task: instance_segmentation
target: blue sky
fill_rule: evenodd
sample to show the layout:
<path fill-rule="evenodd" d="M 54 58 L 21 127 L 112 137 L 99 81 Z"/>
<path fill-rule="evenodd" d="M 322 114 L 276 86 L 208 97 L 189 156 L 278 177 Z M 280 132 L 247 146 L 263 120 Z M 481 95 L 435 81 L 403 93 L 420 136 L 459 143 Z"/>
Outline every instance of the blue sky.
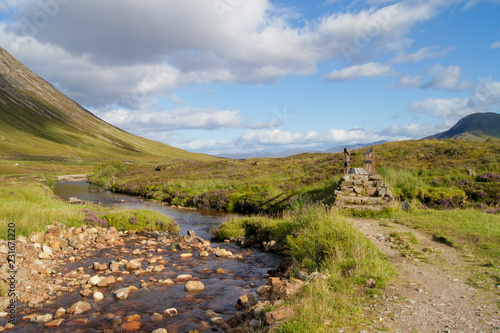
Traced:
<path fill-rule="evenodd" d="M 0 45 L 50 83 L 101 118 L 129 132 L 192 151 L 213 154 L 274 152 L 292 149 L 322 150 L 341 145 L 386 140 L 417 139 L 446 130 L 468 113 L 500 111 L 500 1 L 456 1 L 446 0 L 424 1 L 396 1 L 374 0 L 349 2 L 340 0 L 297 1 L 241 0 L 131 0 L 126 2 L 118 0 L 4 0 L 0 5 Z"/>

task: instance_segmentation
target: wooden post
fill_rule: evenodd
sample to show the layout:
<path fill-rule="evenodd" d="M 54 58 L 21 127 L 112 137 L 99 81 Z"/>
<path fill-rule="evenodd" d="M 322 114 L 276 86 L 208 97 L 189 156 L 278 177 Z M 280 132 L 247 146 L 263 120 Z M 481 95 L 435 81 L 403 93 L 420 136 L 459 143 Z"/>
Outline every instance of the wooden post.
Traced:
<path fill-rule="evenodd" d="M 344 152 L 344 162 L 345 174 L 348 174 L 350 169 L 350 153 L 347 147 L 346 149 L 345 147 Z"/>
<path fill-rule="evenodd" d="M 364 169 L 371 175 L 375 174 L 375 152 L 373 147 L 364 153 Z"/>

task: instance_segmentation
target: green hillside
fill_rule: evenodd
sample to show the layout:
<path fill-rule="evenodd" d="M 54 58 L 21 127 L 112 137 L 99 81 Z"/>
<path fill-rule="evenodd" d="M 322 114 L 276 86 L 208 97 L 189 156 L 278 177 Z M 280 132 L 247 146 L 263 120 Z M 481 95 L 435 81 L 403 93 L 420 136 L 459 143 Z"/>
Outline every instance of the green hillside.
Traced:
<path fill-rule="evenodd" d="M 216 158 L 206 155 L 192 153 L 130 134 L 111 125 L 98 118 L 61 93 L 14 58 L 4 49 L 0 48 L 0 158 L 26 158 L 42 160 L 46 158 L 53 160 L 81 159 L 90 161 L 114 159 L 114 160 L 153 161 L 177 159 L 202 160 L 212 160 Z"/>
<path fill-rule="evenodd" d="M 500 138 L 500 114 L 491 112 L 489 113 L 477 113 L 469 115 L 463 118 L 449 130 L 430 137 L 436 139 L 461 139 L 471 141 L 483 141 L 492 138 Z"/>

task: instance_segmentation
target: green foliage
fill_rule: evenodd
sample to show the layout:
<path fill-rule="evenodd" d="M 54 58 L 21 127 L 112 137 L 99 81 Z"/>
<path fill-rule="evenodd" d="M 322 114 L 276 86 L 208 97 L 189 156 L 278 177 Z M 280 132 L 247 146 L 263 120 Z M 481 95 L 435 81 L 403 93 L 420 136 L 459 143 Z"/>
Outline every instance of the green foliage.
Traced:
<path fill-rule="evenodd" d="M 112 210 L 105 212 L 102 216 L 106 221 L 109 226 L 112 226 L 121 231 L 130 230 L 140 230 L 155 231 L 155 230 L 168 232 L 172 234 L 178 234 L 180 229 L 177 223 L 169 218 L 160 213 L 150 210 L 139 209 L 137 210 L 128 210 L 118 209 L 116 210 Z"/>
<path fill-rule="evenodd" d="M 106 189 L 112 188 L 115 184 L 115 178 L 118 173 L 125 171 L 125 166 L 122 162 L 118 161 L 109 161 L 107 162 L 99 163 L 94 167 L 94 171 L 90 178 L 93 184 Z"/>

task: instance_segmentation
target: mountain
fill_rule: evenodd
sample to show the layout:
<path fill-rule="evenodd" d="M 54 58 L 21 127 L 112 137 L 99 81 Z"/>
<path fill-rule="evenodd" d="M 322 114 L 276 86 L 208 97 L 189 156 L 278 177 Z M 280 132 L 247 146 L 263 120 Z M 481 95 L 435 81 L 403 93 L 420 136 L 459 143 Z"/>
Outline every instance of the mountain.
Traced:
<path fill-rule="evenodd" d="M 206 155 L 192 153 L 157 142 L 138 137 L 113 126 L 100 119 L 61 93 L 53 86 L 38 76 L 0 47 L 0 156 L 12 155 L 38 158 L 49 157 L 53 159 L 62 159 L 73 158 L 91 160 L 117 159 L 122 160 L 151 161 L 170 159 L 200 159 L 204 160 L 216 158 Z"/>
<path fill-rule="evenodd" d="M 463 139 L 471 141 L 483 141 L 492 138 L 500 138 L 500 114 L 491 112 L 489 113 L 477 113 L 468 115 L 457 122 L 457 124 L 447 131 L 434 135 L 427 138 L 440 139 Z"/>
<path fill-rule="evenodd" d="M 342 152 L 346 147 L 350 150 L 360 149 L 365 147 L 379 145 L 388 141 L 378 141 L 373 143 L 359 144 L 346 145 L 330 148 L 326 150 L 301 149 L 287 150 L 279 152 L 261 152 L 251 153 L 243 154 L 245 153 L 235 154 L 227 153 L 218 155 L 219 157 L 233 159 L 240 159 L 263 158 L 282 158 L 301 154 L 306 153 L 335 153 Z"/>
<path fill-rule="evenodd" d="M 324 151 L 322 152 L 327 153 L 334 153 L 343 152 L 344 148 L 348 148 L 350 150 L 354 150 L 371 146 L 374 146 L 382 144 L 386 142 L 388 142 L 384 140 L 380 140 L 382 141 L 372 142 L 374 143 L 357 144 L 347 145 L 334 147 Z"/>

